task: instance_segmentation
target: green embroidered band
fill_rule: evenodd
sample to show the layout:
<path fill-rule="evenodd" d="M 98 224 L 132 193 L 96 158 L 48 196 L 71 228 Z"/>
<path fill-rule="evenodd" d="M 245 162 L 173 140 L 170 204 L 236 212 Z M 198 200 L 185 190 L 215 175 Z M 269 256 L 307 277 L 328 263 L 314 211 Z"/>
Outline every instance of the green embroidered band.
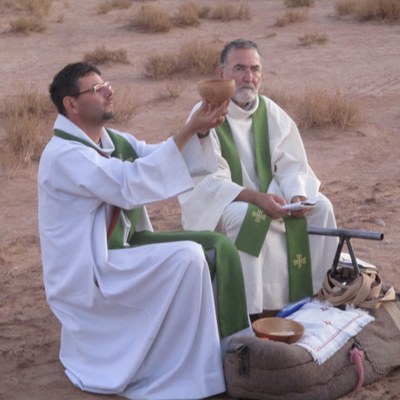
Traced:
<path fill-rule="evenodd" d="M 289 298 L 292 303 L 304 297 L 313 295 L 311 264 L 311 258 L 307 228 L 307 221 L 305 217 L 300 218 L 296 218 L 289 216 L 284 217 L 285 224 L 288 256 L 289 280 Z"/>
<path fill-rule="evenodd" d="M 115 249 L 124 247 L 124 232 L 123 213 L 129 220 L 131 225 L 128 235 L 128 241 L 135 231 L 136 225 L 141 213 L 141 208 L 137 208 L 132 210 L 123 210 L 118 207 L 114 207 L 114 212 L 112 218 L 112 223 L 108 233 L 108 249 Z M 106 130 L 114 145 L 115 149 L 111 155 L 111 157 L 116 157 L 126 161 L 133 161 L 137 158 L 137 154 L 127 140 L 121 136 L 114 133 L 110 130 Z M 103 155 L 99 149 L 90 142 L 60 130 L 56 129 L 54 131 L 54 135 L 67 140 L 71 140 L 79 142 L 94 149 Z"/>
<path fill-rule="evenodd" d="M 221 337 L 225 337 L 248 327 L 249 325 L 246 302 L 242 269 L 239 255 L 233 243 L 224 235 L 216 232 L 206 231 L 196 232 L 192 231 L 176 232 L 154 232 L 144 231 L 142 232 L 136 232 L 133 236 L 131 242 L 133 246 L 156 243 L 188 240 L 196 242 L 202 246 L 206 256 L 212 280 L 216 275 L 217 289 L 216 303 L 219 327 Z M 211 257 L 207 255 L 211 249 L 213 254 Z"/>
<path fill-rule="evenodd" d="M 290 300 L 295 301 L 302 297 L 312 294 L 311 262 L 307 229 L 307 222 L 305 217 L 295 218 L 289 216 L 284 218 L 288 251 L 288 257 Z M 254 146 L 256 170 L 258 175 L 261 192 L 266 192 L 272 179 L 268 129 L 268 123 L 265 100 L 259 95 L 259 106 L 252 116 L 252 131 Z M 249 204 L 244 220 L 238 234 L 235 244 L 238 249 L 251 255 L 258 257 L 266 238 L 272 219 L 258 207 L 253 204 Z M 225 122 L 216 129 L 221 145 L 221 153 L 228 163 L 233 181 L 242 186 L 243 182 L 240 158 L 227 120 Z M 293 269 L 292 265 L 298 255 L 304 263 L 301 268 Z M 302 280 L 296 277 L 301 274 Z M 298 293 L 306 293 L 299 296 Z"/>

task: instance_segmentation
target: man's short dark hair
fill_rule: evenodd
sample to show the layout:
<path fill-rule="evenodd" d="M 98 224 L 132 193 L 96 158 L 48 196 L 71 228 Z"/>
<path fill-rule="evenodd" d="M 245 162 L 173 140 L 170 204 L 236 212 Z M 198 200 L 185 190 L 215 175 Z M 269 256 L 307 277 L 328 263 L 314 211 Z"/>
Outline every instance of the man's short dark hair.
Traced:
<path fill-rule="evenodd" d="M 224 65 L 226 62 L 229 51 L 233 49 L 255 49 L 261 57 L 261 55 L 260 51 L 256 43 L 250 40 L 240 38 L 232 41 L 227 44 L 226 44 L 221 53 L 220 58 L 220 65 Z"/>
<path fill-rule="evenodd" d="M 64 97 L 68 96 L 72 96 L 79 92 L 78 79 L 90 73 L 94 72 L 101 76 L 99 69 L 93 64 L 85 62 L 79 62 L 66 65 L 62 70 L 57 73 L 49 87 L 49 91 L 51 99 L 55 105 L 59 113 L 65 116 L 66 112 L 63 102 Z"/>

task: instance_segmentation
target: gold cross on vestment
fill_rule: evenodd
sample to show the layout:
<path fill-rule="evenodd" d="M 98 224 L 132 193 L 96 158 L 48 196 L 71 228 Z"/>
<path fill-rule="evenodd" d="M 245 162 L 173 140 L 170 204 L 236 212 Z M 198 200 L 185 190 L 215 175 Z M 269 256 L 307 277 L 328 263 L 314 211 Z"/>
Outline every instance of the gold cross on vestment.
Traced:
<path fill-rule="evenodd" d="M 266 220 L 266 215 L 262 210 L 258 209 L 257 211 L 253 211 L 252 213 L 252 217 L 253 217 L 255 222 L 258 223 L 259 223 Z"/>
<path fill-rule="evenodd" d="M 294 266 L 299 268 L 299 269 L 303 268 L 301 267 L 306 264 L 306 257 L 303 257 L 302 254 L 297 254 L 295 259 L 293 260 L 293 264 Z"/>

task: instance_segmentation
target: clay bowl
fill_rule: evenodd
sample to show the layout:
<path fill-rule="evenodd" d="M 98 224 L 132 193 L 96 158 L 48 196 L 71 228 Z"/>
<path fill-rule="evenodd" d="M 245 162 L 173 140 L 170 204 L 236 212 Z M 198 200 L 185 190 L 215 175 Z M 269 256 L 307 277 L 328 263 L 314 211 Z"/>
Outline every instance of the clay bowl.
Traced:
<path fill-rule="evenodd" d="M 295 321 L 277 317 L 272 318 L 262 318 L 257 320 L 253 322 L 252 326 L 254 331 L 258 337 L 262 338 L 266 338 L 271 340 L 289 343 L 293 343 L 300 339 L 304 332 L 304 327 L 299 323 Z"/>
<path fill-rule="evenodd" d="M 236 85 L 234 80 L 230 79 L 215 79 L 211 80 L 207 80 L 198 82 L 197 88 L 200 95 L 202 99 L 206 100 L 212 104 L 218 105 L 231 98 L 235 90 Z"/>

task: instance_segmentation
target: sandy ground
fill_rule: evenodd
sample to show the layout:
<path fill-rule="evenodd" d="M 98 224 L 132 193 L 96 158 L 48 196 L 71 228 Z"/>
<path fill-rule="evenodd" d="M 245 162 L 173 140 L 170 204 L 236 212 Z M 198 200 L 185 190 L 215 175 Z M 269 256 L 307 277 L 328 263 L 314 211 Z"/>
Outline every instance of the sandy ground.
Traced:
<path fill-rule="evenodd" d="M 18 81 L 34 86 L 45 92 L 55 73 L 67 63 L 79 60 L 98 45 L 127 50 L 130 65 L 117 64 L 101 67 L 104 77 L 112 82 L 117 91 L 129 86 L 142 102 L 131 122 L 120 127 L 152 142 L 164 139 L 184 120 L 191 107 L 198 99 L 195 82 L 205 77 L 183 77 L 182 92 L 179 99 L 164 101 L 158 99 L 163 82 L 152 82 L 143 76 L 143 61 L 152 54 L 178 51 L 181 45 L 196 38 L 210 42 L 225 42 L 237 37 L 244 37 L 256 40 L 265 56 L 264 85 L 295 94 L 315 85 L 331 90 L 339 89 L 357 105 L 362 113 L 361 123 L 351 129 L 327 132 L 311 130 L 301 131 L 310 162 L 323 184 L 323 191 L 333 201 L 339 227 L 384 232 L 384 241 L 352 240 L 356 256 L 379 265 L 385 283 L 400 287 L 397 269 L 400 233 L 400 152 L 399 147 L 400 105 L 400 26 L 372 22 L 360 23 L 350 19 L 337 19 L 334 15 L 334 0 L 319 0 L 311 10 L 307 21 L 280 28 L 273 27 L 274 22 L 287 11 L 282 0 L 254 0 L 246 2 L 252 13 L 251 21 L 224 22 L 204 20 L 195 28 L 176 28 L 165 34 L 141 33 L 125 30 L 125 18 L 143 4 L 135 1 L 131 10 L 116 10 L 100 16 L 97 12 L 98 0 L 54 0 L 50 14 L 46 19 L 47 31 L 26 36 L 7 33 L 9 22 L 18 15 L 11 9 L 0 14 L 0 33 L 1 97 L 11 96 Z M 14 400 L 59 399 L 99 399 L 105 397 L 82 393 L 73 387 L 67 379 L 58 360 L 59 340 L 59 325 L 47 307 L 42 281 L 37 222 L 36 173 L 37 165 L 34 161 L 29 167 L 10 174 L 1 170 L 0 222 L 0 399 Z M 358 395 L 350 394 L 342 399 L 400 399 L 400 372 L 395 371 L 388 377 L 363 389 Z M 149 207 L 156 230 L 171 230 L 180 228 L 179 211 L 175 198 Z M 328 43 L 307 47 L 299 46 L 297 38 L 307 33 L 326 34 Z M 160 0 L 156 3 L 173 13 L 182 2 L 170 0 Z M 4 136 L 4 118 L 0 115 L 0 139 Z M 215 1 L 203 0 L 201 4 L 215 6 Z M 236 7 L 240 2 L 232 0 L 231 4 Z"/>

